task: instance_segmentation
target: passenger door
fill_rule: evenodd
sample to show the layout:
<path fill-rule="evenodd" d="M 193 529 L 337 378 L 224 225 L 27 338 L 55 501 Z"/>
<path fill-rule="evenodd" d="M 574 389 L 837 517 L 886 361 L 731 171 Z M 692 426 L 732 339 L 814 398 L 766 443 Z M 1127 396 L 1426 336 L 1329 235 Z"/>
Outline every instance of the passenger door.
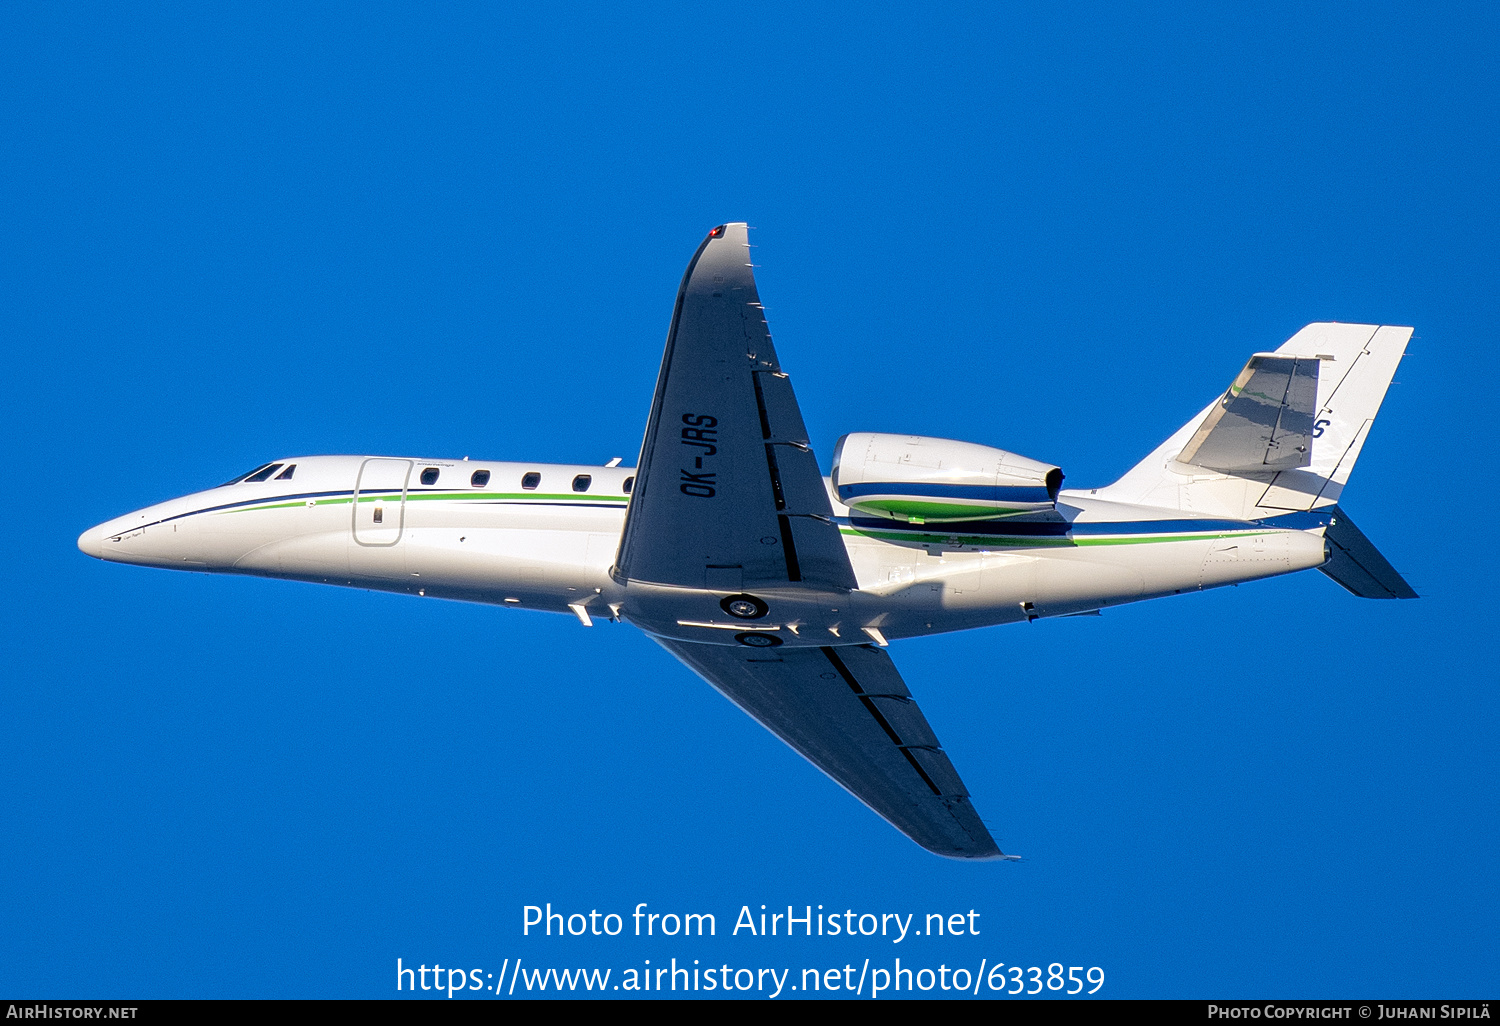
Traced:
<path fill-rule="evenodd" d="M 382 458 L 373 458 L 365 460 L 360 469 L 354 492 L 352 529 L 354 541 L 363 546 L 393 546 L 400 540 L 404 522 L 404 506 L 408 481 L 413 464 L 410 460 Z"/>

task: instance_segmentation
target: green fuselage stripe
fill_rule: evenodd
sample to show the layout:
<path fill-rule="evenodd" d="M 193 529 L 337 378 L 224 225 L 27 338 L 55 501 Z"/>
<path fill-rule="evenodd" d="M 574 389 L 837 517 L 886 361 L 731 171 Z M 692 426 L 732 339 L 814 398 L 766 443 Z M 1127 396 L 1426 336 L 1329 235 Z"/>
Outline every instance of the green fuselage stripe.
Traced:
<path fill-rule="evenodd" d="M 592 495 L 576 493 L 432 493 L 410 492 L 403 497 L 405 501 L 436 500 L 463 502 L 502 502 L 521 505 L 540 502 L 576 502 L 624 508 L 629 497 L 621 495 Z M 350 495 L 310 500 L 312 505 L 323 506 L 361 502 L 402 502 L 403 496 L 399 493 L 361 494 L 356 498 Z M 309 506 L 309 500 L 297 500 L 218 511 L 217 515 L 276 509 Z"/>
<path fill-rule="evenodd" d="M 1265 530 L 1166 534 L 1127 534 L 1105 537 L 970 535 L 942 530 L 924 531 L 840 527 L 840 534 L 886 541 L 984 548 L 1048 548 L 1095 547 L 1212 540 L 1269 535 L 1278 532 Z M 576 493 L 409 493 L 405 494 L 405 500 L 437 500 L 470 503 L 476 502 L 521 505 L 537 503 L 587 503 L 624 509 L 629 497 L 621 495 L 591 495 Z M 308 499 L 224 510 L 218 514 L 302 507 L 308 505 Z M 403 501 L 400 493 L 358 495 L 357 502 Z M 311 499 L 316 506 L 345 504 L 357 501 L 353 495 Z"/>
<path fill-rule="evenodd" d="M 1096 538 L 993 536 L 969 536 L 953 533 L 937 532 L 921 533 L 873 530 L 854 528 L 841 528 L 841 534 L 868 537 L 877 540 L 912 542 L 927 544 L 944 544 L 986 548 L 1088 547 L 1212 540 L 1266 535 L 1278 532 L 1258 530 L 1254 531 L 1164 535 L 1142 535 Z"/>

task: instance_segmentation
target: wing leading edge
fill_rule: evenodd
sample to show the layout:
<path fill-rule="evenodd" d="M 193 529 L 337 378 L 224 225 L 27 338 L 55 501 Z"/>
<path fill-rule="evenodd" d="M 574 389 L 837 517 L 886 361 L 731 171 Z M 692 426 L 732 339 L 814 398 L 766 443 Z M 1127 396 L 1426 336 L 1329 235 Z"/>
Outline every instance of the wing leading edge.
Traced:
<path fill-rule="evenodd" d="M 970 859 L 1014 858 L 1003 854 L 974 809 L 964 785 L 886 652 L 871 646 L 759 649 L 689 643 L 656 637 L 662 645 L 742 709 L 923 848 L 946 857 Z"/>

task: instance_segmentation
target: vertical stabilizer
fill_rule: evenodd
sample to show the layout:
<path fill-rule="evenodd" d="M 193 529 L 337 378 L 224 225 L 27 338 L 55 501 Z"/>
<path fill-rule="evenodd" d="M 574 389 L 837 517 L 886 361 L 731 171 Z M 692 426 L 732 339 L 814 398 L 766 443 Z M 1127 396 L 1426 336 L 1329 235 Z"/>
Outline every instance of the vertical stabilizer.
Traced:
<path fill-rule="evenodd" d="M 1330 506 L 1339 500 L 1412 333 L 1412 328 L 1320 322 L 1306 326 L 1272 354 L 1255 354 L 1227 391 L 1119 480 L 1096 494 L 1110 500 L 1249 520 Z"/>

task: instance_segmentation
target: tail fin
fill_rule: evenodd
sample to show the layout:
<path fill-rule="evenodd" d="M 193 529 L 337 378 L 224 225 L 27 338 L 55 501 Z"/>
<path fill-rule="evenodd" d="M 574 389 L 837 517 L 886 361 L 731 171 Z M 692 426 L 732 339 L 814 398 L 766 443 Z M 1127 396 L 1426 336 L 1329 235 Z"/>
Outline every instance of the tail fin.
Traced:
<path fill-rule="evenodd" d="M 1412 328 L 1323 322 L 1306 326 L 1272 354 L 1255 354 L 1227 392 L 1112 485 L 1096 490 L 1098 498 L 1248 520 L 1325 507 L 1337 503 L 1412 333 Z"/>

